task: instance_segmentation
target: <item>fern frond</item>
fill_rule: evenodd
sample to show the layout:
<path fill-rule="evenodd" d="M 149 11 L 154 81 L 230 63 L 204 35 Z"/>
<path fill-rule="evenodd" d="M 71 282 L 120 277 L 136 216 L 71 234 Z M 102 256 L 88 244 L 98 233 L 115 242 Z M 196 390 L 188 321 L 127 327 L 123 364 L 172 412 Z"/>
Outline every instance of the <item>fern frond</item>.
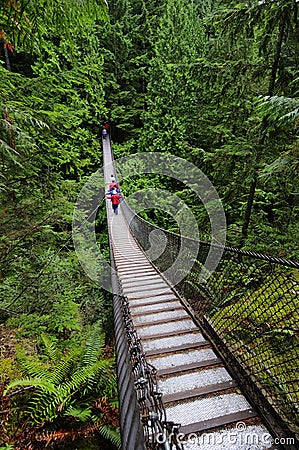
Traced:
<path fill-rule="evenodd" d="M 55 388 L 51 395 L 42 388 L 36 391 L 34 395 L 30 400 L 29 413 L 36 423 L 40 423 L 46 420 L 52 420 L 72 405 L 76 393 L 80 392 L 81 397 L 93 391 L 101 379 L 104 373 L 108 377 L 108 370 L 110 370 L 109 362 L 105 360 L 98 362 L 92 366 L 77 370 L 71 377 L 71 378 Z"/>
<path fill-rule="evenodd" d="M 94 328 L 86 343 L 84 352 L 81 363 L 82 366 L 90 366 L 97 362 L 101 352 L 104 345 L 104 336 L 102 332 L 101 327 L 98 325 L 94 327 Z"/>
<path fill-rule="evenodd" d="M 28 410 L 29 414 L 36 424 L 39 424 L 45 421 L 50 421 L 54 419 L 59 416 L 60 412 L 71 405 L 72 400 L 71 396 L 65 386 L 56 386 L 54 392 L 48 392 L 42 387 L 36 391 L 30 400 Z"/>
<path fill-rule="evenodd" d="M 99 361 L 92 366 L 79 369 L 72 375 L 70 379 L 59 385 L 40 379 L 16 380 L 9 385 L 7 390 L 11 389 L 16 386 L 31 386 L 37 388 L 29 402 L 28 413 L 36 424 L 40 424 L 44 421 L 50 421 L 58 417 L 61 413 L 71 407 L 73 402 L 75 402 L 75 394 L 79 392 L 81 396 L 90 393 L 100 385 L 104 385 L 110 374 L 110 364 L 108 360 Z"/>
<path fill-rule="evenodd" d="M 99 430 L 100 435 L 111 442 L 119 449 L 121 449 L 121 438 L 119 430 L 114 430 L 105 425 L 101 426 L 100 426 L 98 432 Z"/>
<path fill-rule="evenodd" d="M 10 383 L 9 384 L 3 393 L 4 396 L 7 395 L 7 392 L 15 387 L 25 387 L 29 386 L 37 388 L 41 388 L 42 390 L 48 394 L 51 394 L 56 392 L 56 388 L 55 387 L 52 383 L 42 379 L 36 379 L 33 378 L 29 379 L 15 380 Z"/>
<path fill-rule="evenodd" d="M 51 374 L 51 378 L 53 382 L 53 383 L 57 385 L 62 383 L 67 376 L 69 376 L 75 366 L 79 354 L 77 350 L 74 350 L 60 360 L 55 367 L 52 373 Z"/>
<path fill-rule="evenodd" d="M 43 333 L 40 337 L 41 341 L 44 346 L 44 350 L 45 354 L 49 356 L 50 360 L 55 363 L 57 363 L 61 358 L 61 353 L 59 349 L 56 346 L 50 339 L 49 336 Z"/>
<path fill-rule="evenodd" d="M 21 370 L 28 378 L 39 379 L 47 380 L 47 381 L 51 382 L 51 375 L 49 371 L 42 362 L 39 361 L 27 356 L 24 354 L 19 354 L 17 358 L 18 364 Z"/>
<path fill-rule="evenodd" d="M 92 415 L 91 408 L 89 407 L 82 409 L 78 407 L 74 407 L 72 406 L 68 408 L 67 408 L 64 413 L 65 416 L 71 416 L 77 420 L 82 421 L 80 422 L 85 422 L 91 419 Z"/>
<path fill-rule="evenodd" d="M 72 376 L 70 381 L 70 385 L 72 390 L 76 390 L 84 388 L 84 394 L 89 392 L 97 386 L 101 380 L 101 385 L 105 384 L 109 377 L 111 372 L 111 364 L 110 360 L 101 360 L 90 366 L 85 367 L 77 370 Z"/>
<path fill-rule="evenodd" d="M 274 121 L 278 121 L 286 125 L 290 125 L 298 123 L 299 113 L 299 99 L 280 96 L 275 96 L 271 97 L 267 96 L 265 97 L 260 97 L 257 102 L 257 108 L 262 114 L 267 115 L 270 120 Z"/>
<path fill-rule="evenodd" d="M 106 376 L 105 381 L 105 385 L 104 389 L 103 394 L 109 396 L 107 397 L 112 398 L 117 397 L 117 377 L 115 373 L 109 373 L 108 378 Z"/>

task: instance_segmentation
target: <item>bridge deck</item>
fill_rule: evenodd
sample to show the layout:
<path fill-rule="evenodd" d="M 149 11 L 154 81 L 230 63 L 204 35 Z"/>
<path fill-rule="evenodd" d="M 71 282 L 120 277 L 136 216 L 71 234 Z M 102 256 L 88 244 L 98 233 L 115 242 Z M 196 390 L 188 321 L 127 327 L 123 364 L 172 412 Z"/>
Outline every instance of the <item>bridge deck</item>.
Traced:
<path fill-rule="evenodd" d="M 124 294 L 128 299 L 133 322 L 139 336 L 148 361 L 157 369 L 158 387 L 162 394 L 168 420 L 182 425 L 178 431 L 184 435 L 184 450 L 252 450 L 277 449 L 281 447 L 274 446 L 268 430 L 262 423 L 260 418 L 241 392 L 240 388 L 227 370 L 224 362 L 218 356 L 176 294 L 151 264 L 130 233 L 120 206 L 118 215 L 114 214 L 108 202 L 108 220 L 112 240 L 113 254 L 118 277 Z M 110 142 L 103 142 L 105 178 L 107 183 L 112 172 Z"/>
<path fill-rule="evenodd" d="M 124 295 L 128 298 L 134 325 L 139 335 L 148 360 L 157 370 L 159 390 L 163 393 L 163 398 L 168 420 L 181 424 L 180 432 L 185 435 L 185 449 L 242 450 L 253 448 L 262 449 L 272 448 L 269 433 L 245 397 L 241 394 L 240 389 L 227 370 L 224 363 L 217 355 L 211 345 L 204 337 L 190 315 L 174 292 L 150 263 L 129 232 L 120 208 L 119 215 L 114 215 L 109 205 L 109 215 L 115 264 Z"/>

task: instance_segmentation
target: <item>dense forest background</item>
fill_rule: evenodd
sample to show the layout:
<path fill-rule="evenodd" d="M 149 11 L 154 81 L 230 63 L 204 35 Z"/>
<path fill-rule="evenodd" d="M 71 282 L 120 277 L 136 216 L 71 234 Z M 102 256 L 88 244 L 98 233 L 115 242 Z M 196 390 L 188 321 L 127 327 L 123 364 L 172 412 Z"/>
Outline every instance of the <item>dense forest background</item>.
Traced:
<path fill-rule="evenodd" d="M 111 302 L 111 296 L 88 279 L 78 263 L 71 239 L 72 211 L 78 194 L 86 179 L 102 165 L 100 125 L 107 119 L 110 123 L 115 157 L 146 151 L 170 153 L 186 159 L 198 166 L 211 180 L 223 202 L 228 224 L 227 244 L 298 260 L 298 197 L 299 37 L 298 4 L 295 0 L 269 1 L 187 0 L 114 0 L 107 3 L 95 0 L 0 0 L 0 127 L 1 170 L 0 175 L 1 221 L 0 384 L 3 393 L 0 444 L 6 448 L 43 448 L 46 444 L 65 449 L 75 436 L 77 448 L 109 448 L 119 445 Z M 125 194 L 142 186 L 163 186 L 176 192 L 192 209 L 197 219 L 202 238 L 209 237 L 209 223 L 204 210 L 192 192 L 170 180 L 154 176 L 125 181 L 122 187 Z M 102 250 L 109 258 L 105 210 L 100 208 L 97 220 L 97 232 Z M 175 224 L 158 211 L 146 211 L 145 216 L 162 226 L 175 229 Z M 96 436 L 94 441 L 80 443 L 80 435 Z"/>

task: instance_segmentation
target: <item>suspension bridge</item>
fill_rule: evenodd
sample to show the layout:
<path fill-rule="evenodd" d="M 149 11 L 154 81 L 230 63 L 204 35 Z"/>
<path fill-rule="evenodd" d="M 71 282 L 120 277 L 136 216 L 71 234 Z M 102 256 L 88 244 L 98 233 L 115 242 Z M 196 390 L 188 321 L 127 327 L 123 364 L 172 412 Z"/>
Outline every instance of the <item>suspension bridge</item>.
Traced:
<path fill-rule="evenodd" d="M 174 287 L 164 275 L 165 269 L 177 254 L 184 238 L 164 230 L 167 236 L 167 244 L 162 254 L 155 261 L 155 265 L 147 258 L 146 253 L 150 246 L 150 233 L 159 228 L 135 215 L 125 202 L 121 203 L 118 216 L 113 213 L 110 203 L 107 199 L 107 215 L 112 266 L 115 270 L 112 281 L 113 289 L 121 436 L 123 450 L 167 449 L 188 450 L 230 450 L 299 449 L 299 380 L 298 373 L 299 347 L 298 343 L 299 263 L 225 247 L 217 269 L 203 286 L 197 281 L 211 244 L 199 241 L 199 249 L 196 263 L 186 277 Z M 108 186 L 111 170 L 115 170 L 109 138 L 103 141 L 104 177 Z"/>

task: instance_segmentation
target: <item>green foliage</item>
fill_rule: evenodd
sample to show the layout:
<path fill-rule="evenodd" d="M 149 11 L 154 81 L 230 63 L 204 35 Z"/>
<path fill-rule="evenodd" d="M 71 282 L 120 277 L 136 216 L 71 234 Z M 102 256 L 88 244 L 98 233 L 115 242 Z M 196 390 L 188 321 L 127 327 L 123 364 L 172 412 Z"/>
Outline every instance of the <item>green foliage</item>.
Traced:
<path fill-rule="evenodd" d="M 1 358 L 0 363 L 0 385 L 2 385 L 10 380 L 11 380 L 20 376 L 20 373 L 17 367 L 15 359 L 11 357 L 4 357 L 6 358 Z"/>
<path fill-rule="evenodd" d="M 114 155 L 118 157 L 142 151 L 168 152 L 189 160 L 201 168 L 213 183 L 221 198 L 227 215 L 229 244 L 239 245 L 243 238 L 244 217 L 249 208 L 248 194 L 253 193 L 245 248 L 292 258 L 298 257 L 298 189 L 296 175 L 298 171 L 298 88 L 298 49 L 296 8 L 287 0 L 277 3 L 255 1 L 249 5 L 239 1 L 191 2 L 184 0 L 143 1 L 117 0 L 109 5 L 109 21 L 105 2 L 85 1 L 11 1 L 2 5 L 0 39 L 4 46 L 0 58 L 0 191 L 1 195 L 0 320 L 14 329 L 32 353 L 35 345 L 40 353 L 40 358 L 31 358 L 17 351 L 18 365 L 24 369 L 23 404 L 34 423 L 50 418 L 57 425 L 58 420 L 94 424 L 94 412 L 91 399 L 105 370 L 99 364 L 100 353 L 94 354 L 90 342 L 99 347 L 110 342 L 113 335 L 112 302 L 111 296 L 90 282 L 79 265 L 71 240 L 73 205 L 83 183 L 102 163 L 99 135 L 100 123 L 108 118 L 111 123 Z M 122 187 L 126 195 L 137 189 L 160 188 L 175 192 L 191 209 L 199 225 L 201 237 L 210 240 L 210 222 L 206 211 L 189 188 L 171 179 L 154 175 L 125 180 Z M 160 210 L 144 211 L 144 217 L 177 232 L 176 218 L 162 211 L 170 205 L 163 199 Z M 101 209 L 96 220 L 97 240 L 104 256 L 109 257 L 105 211 Z M 2 364 L 0 370 L 3 381 L 15 382 L 16 360 L 6 356 L 7 371 Z M 277 348 L 289 334 L 278 326 L 273 329 L 272 338 Z M 99 422 L 103 434 L 117 444 L 112 428 Z M 100 318 L 104 331 L 88 338 L 89 331 Z M 247 290 L 252 277 L 237 273 L 236 277 Z M 105 388 L 112 399 L 115 385 L 112 380 Z M 83 338 L 87 340 L 84 357 L 78 352 Z M 212 308 L 227 305 L 226 300 L 217 298 Z M 21 423 L 21 406 L 13 423 Z M 189 286 L 190 292 L 197 287 L 192 279 Z"/>
<path fill-rule="evenodd" d="M 115 445 L 117 449 L 121 449 L 121 444 L 122 446 L 120 434 L 116 431 L 106 426 L 101 426 L 100 428 L 100 432 L 102 436 L 106 438 L 107 440 L 111 442 Z"/>
<path fill-rule="evenodd" d="M 295 98 L 289 98 L 282 96 L 278 97 L 278 96 L 269 97 L 271 96 L 265 96 L 267 97 L 260 98 L 257 104 L 257 109 L 271 121 L 278 122 L 289 127 L 290 125 L 295 127 L 298 123 L 299 111 L 299 99 Z"/>
<path fill-rule="evenodd" d="M 15 331 L 16 339 L 21 339 L 30 356 L 17 346 L 3 359 L 5 366 L 0 366 L 1 386 L 10 382 L 15 394 L 3 399 L 5 413 L 1 422 L 8 441 L 14 440 L 16 448 L 24 448 L 32 443 L 37 435 L 35 427 L 47 420 L 54 421 L 44 431 L 70 424 L 75 428 L 78 419 L 91 435 L 101 427 L 111 433 L 111 441 L 118 442 L 112 431 L 117 428 L 116 420 L 107 419 L 100 406 L 93 409 L 92 403 L 109 397 L 112 404 L 116 404 L 116 385 L 113 362 L 102 357 L 102 345 L 112 342 L 112 322 L 111 298 L 89 281 L 79 265 L 72 243 L 71 234 L 73 206 L 84 179 L 102 163 L 98 140 L 99 124 L 106 114 L 104 87 L 101 29 L 108 26 L 106 3 L 89 0 L 82 2 L 35 2 L 13 1 L 4 4 L 0 12 L 1 25 L 0 34 L 1 53 L 0 70 L 0 148 L 1 156 L 0 179 L 1 203 L 0 314 L 1 322 Z M 101 317 L 106 333 L 98 326 L 93 327 Z M 27 414 L 31 417 L 31 427 L 28 433 Z M 85 338 L 87 342 L 85 354 L 81 343 Z M 71 428 L 64 439 L 73 438 Z M 100 229 L 105 234 L 106 229 L 101 222 Z M 59 433 L 53 437 L 53 442 L 59 439 Z M 37 349 L 39 356 L 32 357 Z"/>
<path fill-rule="evenodd" d="M 184 150 L 188 133 L 192 135 L 195 119 L 200 113 L 200 95 L 197 74 L 197 67 L 199 59 L 205 53 L 206 41 L 204 33 L 200 7 L 194 3 L 182 1 L 176 2 L 169 0 L 163 9 L 156 32 L 152 38 L 153 56 L 150 62 L 147 90 L 147 110 L 144 114 L 145 128 L 140 140 L 140 145 L 142 149 L 154 151 L 166 151 L 184 156 L 188 153 Z"/>
<path fill-rule="evenodd" d="M 105 2 L 97 2 L 93 0 L 81 1 L 75 1 L 64 0 L 59 2 L 55 1 L 33 1 L 27 2 L 23 0 L 17 2 L 13 0 L 3 5 L 1 9 L 1 25 L 3 28 L 2 32 L 5 38 L 19 50 L 36 51 L 40 49 L 41 41 L 46 33 L 47 27 L 51 27 L 58 36 L 67 33 L 70 38 L 78 33 L 96 19 L 103 19 L 107 20 L 107 11 Z"/>
<path fill-rule="evenodd" d="M 113 359 L 101 359 L 103 344 L 103 336 L 99 325 L 94 325 L 84 346 L 62 355 L 58 348 L 48 336 L 42 334 L 40 343 L 42 352 L 39 358 L 34 357 L 19 353 L 18 360 L 19 366 L 26 377 L 21 379 L 11 381 L 5 388 L 4 397 L 8 392 L 12 395 L 23 394 L 24 398 L 17 407 L 21 407 L 24 425 L 29 433 L 30 427 L 38 427 L 41 434 L 45 436 L 49 433 L 49 440 L 53 430 L 59 430 L 65 418 L 68 428 L 78 428 L 77 421 L 81 422 L 83 427 L 97 425 L 96 429 L 106 438 L 115 443 L 119 442 L 118 433 L 111 428 L 110 418 L 103 413 L 92 411 L 92 402 L 109 399 L 113 402 L 116 395 L 116 380 L 113 373 L 114 363 Z M 27 414 L 30 418 L 30 423 L 25 419 Z"/>
<path fill-rule="evenodd" d="M 273 273 L 266 275 L 264 271 L 254 273 L 255 288 L 249 285 L 247 290 L 239 297 L 233 297 L 229 303 L 215 311 L 211 318 L 213 324 L 219 333 L 221 338 L 228 344 L 242 365 L 247 367 L 258 386 L 266 392 L 279 414 L 289 422 L 291 417 L 291 426 L 294 431 L 298 431 L 297 422 L 299 398 L 297 388 L 298 334 L 298 283 L 295 283 L 296 271 L 280 269 Z"/>

